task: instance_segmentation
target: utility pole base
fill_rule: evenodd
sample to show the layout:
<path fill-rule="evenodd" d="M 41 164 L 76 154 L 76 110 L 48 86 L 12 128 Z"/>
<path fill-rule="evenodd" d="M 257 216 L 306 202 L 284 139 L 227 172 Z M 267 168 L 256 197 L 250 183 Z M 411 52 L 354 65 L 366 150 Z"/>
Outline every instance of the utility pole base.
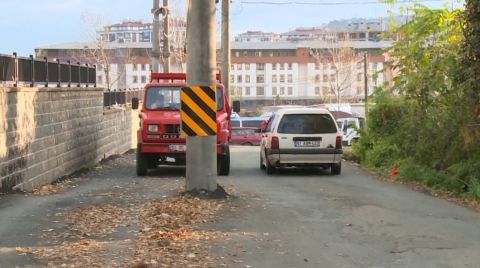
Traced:
<path fill-rule="evenodd" d="M 212 192 L 217 189 L 217 166 L 216 143 L 216 136 L 202 137 L 192 136 L 186 138 L 186 144 L 187 148 L 195 148 L 195 150 L 191 150 L 187 149 L 186 162 L 187 167 L 186 170 L 186 191 L 205 191 Z M 208 154 L 204 152 L 212 152 Z"/>

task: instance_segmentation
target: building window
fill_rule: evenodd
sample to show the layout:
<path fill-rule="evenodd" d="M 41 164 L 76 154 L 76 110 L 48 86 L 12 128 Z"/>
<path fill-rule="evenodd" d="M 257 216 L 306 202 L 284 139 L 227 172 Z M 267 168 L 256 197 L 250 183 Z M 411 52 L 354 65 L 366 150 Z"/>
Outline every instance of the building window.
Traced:
<path fill-rule="evenodd" d="M 141 77 L 141 82 L 142 84 L 146 83 L 146 76 L 144 75 L 142 76 Z"/>
<path fill-rule="evenodd" d="M 234 64 L 230 64 L 232 65 L 230 66 L 232 71 L 235 69 L 235 65 Z"/>
<path fill-rule="evenodd" d="M 250 82 L 250 75 L 246 75 L 245 78 L 245 82 L 248 83 Z"/>
<path fill-rule="evenodd" d="M 256 87 L 256 94 L 257 96 L 261 96 L 265 95 L 264 92 L 264 87 Z"/>
<path fill-rule="evenodd" d="M 232 75 L 231 75 L 230 79 L 231 77 L 230 82 L 233 83 L 235 82 L 235 77 L 236 76 Z"/>
<path fill-rule="evenodd" d="M 133 71 L 137 71 L 138 69 L 138 68 L 137 64 L 133 64 Z"/>
<path fill-rule="evenodd" d="M 315 82 L 320 82 L 320 75 L 318 74 L 316 75 L 315 76 Z M 324 76 L 325 78 L 325 75 Z"/>
<path fill-rule="evenodd" d="M 237 64 L 237 70 L 242 70 L 243 68 L 242 69 L 242 64 Z"/>
<path fill-rule="evenodd" d="M 282 83 L 283 82 L 285 82 L 285 75 L 280 75 L 280 79 L 278 80 Z"/>
<path fill-rule="evenodd" d="M 264 75 L 257 75 L 256 78 L 256 82 L 259 83 L 264 83 Z"/>
<path fill-rule="evenodd" d="M 285 88 L 284 87 L 280 87 L 280 95 L 285 95 Z"/>
<path fill-rule="evenodd" d="M 275 83 L 277 82 L 277 75 L 272 75 L 272 82 Z"/>
<path fill-rule="evenodd" d="M 239 57 L 240 55 L 239 51 L 236 51 L 235 53 L 235 57 Z"/>
<path fill-rule="evenodd" d="M 256 70 L 264 70 L 264 64 L 262 63 L 257 63 L 256 66 Z"/>
<path fill-rule="evenodd" d="M 324 74 L 323 77 L 323 82 L 328 82 L 328 75 Z"/>
<path fill-rule="evenodd" d="M 273 96 L 277 95 L 277 87 L 272 87 L 272 94 Z"/>
<path fill-rule="evenodd" d="M 320 64 L 319 63 L 315 63 L 315 70 L 319 70 L 320 68 Z"/>
<path fill-rule="evenodd" d="M 330 76 L 330 82 L 335 82 L 335 76 L 336 75 L 332 74 Z"/>
<path fill-rule="evenodd" d="M 316 95 L 320 95 L 320 88 L 319 87 L 315 87 L 314 95 L 315 94 Z"/>
<path fill-rule="evenodd" d="M 245 70 L 250 70 L 250 64 L 245 64 Z"/>
<path fill-rule="evenodd" d="M 133 83 L 138 83 L 138 76 L 134 76 L 132 77 L 133 79 Z"/>
<path fill-rule="evenodd" d="M 336 68 L 334 64 L 331 64 L 330 67 L 331 70 L 335 70 Z"/>
<path fill-rule="evenodd" d="M 141 70 L 144 71 L 146 71 L 146 64 L 142 64 L 141 66 Z"/>
<path fill-rule="evenodd" d="M 293 88 L 292 87 L 288 87 L 288 95 L 293 95 Z"/>
<path fill-rule="evenodd" d="M 256 51 L 255 54 L 256 57 L 261 57 L 262 56 L 262 52 L 260 51 Z"/>
<path fill-rule="evenodd" d="M 287 77 L 288 80 L 287 81 L 288 83 L 292 83 L 293 81 L 293 77 L 290 73 Z"/>
<path fill-rule="evenodd" d="M 284 70 L 285 68 L 284 69 L 284 64 L 279 64 L 280 66 L 280 70 Z"/>
<path fill-rule="evenodd" d="M 242 82 L 242 77 L 243 76 L 239 75 L 237 77 L 237 82 L 240 83 Z"/>
<path fill-rule="evenodd" d="M 250 87 L 246 87 L 245 90 L 245 94 L 246 96 L 250 96 L 251 92 L 250 91 Z"/>
<path fill-rule="evenodd" d="M 277 68 L 277 64 L 276 63 L 272 63 L 272 70 L 276 70 Z"/>
<path fill-rule="evenodd" d="M 288 70 L 292 70 L 292 63 L 288 63 L 288 64 L 287 67 L 288 65 Z"/>

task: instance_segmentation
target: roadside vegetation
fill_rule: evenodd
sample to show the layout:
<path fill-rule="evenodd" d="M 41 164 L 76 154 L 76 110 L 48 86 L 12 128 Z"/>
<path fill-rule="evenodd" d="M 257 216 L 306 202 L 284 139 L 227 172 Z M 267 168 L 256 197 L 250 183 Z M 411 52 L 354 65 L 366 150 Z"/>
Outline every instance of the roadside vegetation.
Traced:
<path fill-rule="evenodd" d="M 480 2 L 472 0 L 466 0 L 466 10 L 437 9 L 433 10 L 418 4 L 408 10 L 410 16 L 408 23 L 397 28 L 393 34 L 401 37 L 388 52 L 391 57 L 391 64 L 400 74 L 395 78 L 393 87 L 386 85 L 378 88 L 370 99 L 366 126 L 358 143 L 354 144 L 353 151 L 364 166 L 379 171 L 395 174 L 399 179 L 419 181 L 435 189 L 447 190 L 459 195 L 480 200 L 480 49 L 478 45 L 480 41 Z"/>

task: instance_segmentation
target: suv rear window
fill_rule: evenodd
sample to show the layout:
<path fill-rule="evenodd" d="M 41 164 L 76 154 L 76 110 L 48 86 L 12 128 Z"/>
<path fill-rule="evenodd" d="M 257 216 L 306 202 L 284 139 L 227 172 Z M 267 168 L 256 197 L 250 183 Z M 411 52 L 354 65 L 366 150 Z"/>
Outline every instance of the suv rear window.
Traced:
<path fill-rule="evenodd" d="M 291 134 L 313 134 L 336 133 L 337 129 L 335 122 L 330 115 L 326 114 L 285 114 L 282 118 L 279 124 L 278 133 Z"/>

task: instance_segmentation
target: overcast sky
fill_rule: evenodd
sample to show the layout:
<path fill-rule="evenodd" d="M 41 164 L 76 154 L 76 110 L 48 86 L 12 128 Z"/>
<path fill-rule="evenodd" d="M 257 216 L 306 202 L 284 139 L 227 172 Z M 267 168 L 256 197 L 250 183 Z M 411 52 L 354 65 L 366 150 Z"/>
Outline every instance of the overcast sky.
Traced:
<path fill-rule="evenodd" d="M 150 13 L 152 0 L 9 0 L 0 0 L 0 53 L 7 54 L 17 51 L 20 55 L 27 56 L 34 53 L 34 48 L 43 45 L 75 41 L 90 41 L 93 35 L 92 25 L 98 25 L 102 23 L 113 23 L 128 19 L 143 20 L 150 21 L 152 17 Z M 377 0 L 270 0 L 266 1 L 256 0 L 233 0 L 232 9 L 232 31 L 233 35 L 249 30 L 258 30 L 278 32 L 283 32 L 296 27 L 304 27 L 319 26 L 332 20 L 355 18 L 375 18 L 388 16 L 388 11 L 393 9 L 390 5 L 382 4 L 369 4 Z M 459 7 L 463 6 L 463 0 L 428 0 L 422 3 L 431 7 L 452 6 Z M 169 0 L 175 13 L 183 14 L 185 0 Z M 261 2 L 279 3 L 298 2 L 303 4 L 257 4 Z"/>

